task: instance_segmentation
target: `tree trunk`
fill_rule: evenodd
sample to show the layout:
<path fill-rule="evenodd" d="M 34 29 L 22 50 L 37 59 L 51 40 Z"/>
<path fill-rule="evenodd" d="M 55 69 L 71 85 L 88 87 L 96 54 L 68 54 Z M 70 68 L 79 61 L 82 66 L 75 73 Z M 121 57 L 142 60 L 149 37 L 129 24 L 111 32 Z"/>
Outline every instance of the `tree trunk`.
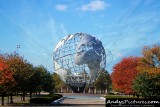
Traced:
<path fill-rule="evenodd" d="M 96 94 L 97 94 L 96 89 L 95 87 L 94 92 Z"/>
<path fill-rule="evenodd" d="M 67 85 L 67 92 L 68 94 L 68 90 L 69 90 Z"/>
<path fill-rule="evenodd" d="M 63 88 L 61 86 L 61 93 L 63 93 Z"/>
<path fill-rule="evenodd" d="M 25 101 L 25 92 L 23 92 L 23 101 Z"/>
<path fill-rule="evenodd" d="M 39 90 L 39 98 L 40 96 L 41 90 L 40 92 Z"/>
<path fill-rule="evenodd" d="M 30 100 L 32 97 L 32 92 L 30 92 Z"/>
<path fill-rule="evenodd" d="M 4 93 L 2 93 L 2 106 L 4 106 Z"/>
<path fill-rule="evenodd" d="M 21 95 L 21 102 L 22 100 L 22 93 Z"/>
<path fill-rule="evenodd" d="M 10 93 L 10 103 L 13 103 L 13 95 L 14 94 Z"/>
<path fill-rule="evenodd" d="M 8 103 L 9 105 L 9 98 L 10 98 L 8 94 L 7 104 Z"/>
<path fill-rule="evenodd" d="M 105 94 L 107 94 L 108 93 L 108 89 L 106 87 Z"/>

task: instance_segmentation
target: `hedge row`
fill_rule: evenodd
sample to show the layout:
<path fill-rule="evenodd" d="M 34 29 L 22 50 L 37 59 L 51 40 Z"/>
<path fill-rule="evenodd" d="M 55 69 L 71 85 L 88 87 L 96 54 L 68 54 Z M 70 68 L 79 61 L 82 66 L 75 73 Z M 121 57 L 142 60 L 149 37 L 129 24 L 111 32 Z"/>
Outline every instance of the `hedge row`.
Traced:
<path fill-rule="evenodd" d="M 49 104 L 54 101 L 62 97 L 64 97 L 60 94 L 50 94 L 48 95 L 36 98 L 32 98 L 30 99 L 30 103 L 37 104 Z"/>

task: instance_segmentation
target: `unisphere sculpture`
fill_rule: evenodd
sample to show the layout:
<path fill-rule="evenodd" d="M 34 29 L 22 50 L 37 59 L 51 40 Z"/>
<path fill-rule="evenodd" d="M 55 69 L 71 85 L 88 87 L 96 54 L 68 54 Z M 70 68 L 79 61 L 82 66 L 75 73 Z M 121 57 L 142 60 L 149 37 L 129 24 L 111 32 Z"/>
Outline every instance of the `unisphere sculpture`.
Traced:
<path fill-rule="evenodd" d="M 87 84 L 93 83 L 97 78 L 101 69 L 104 69 L 106 64 L 106 57 L 105 50 L 103 46 L 101 41 L 100 41 L 94 37 L 88 34 L 81 33 L 77 33 L 75 34 L 66 36 L 59 42 L 55 48 L 53 56 L 54 60 L 54 64 L 55 72 L 60 75 L 60 76 L 63 81 L 71 86 L 77 87 L 81 87 Z"/>

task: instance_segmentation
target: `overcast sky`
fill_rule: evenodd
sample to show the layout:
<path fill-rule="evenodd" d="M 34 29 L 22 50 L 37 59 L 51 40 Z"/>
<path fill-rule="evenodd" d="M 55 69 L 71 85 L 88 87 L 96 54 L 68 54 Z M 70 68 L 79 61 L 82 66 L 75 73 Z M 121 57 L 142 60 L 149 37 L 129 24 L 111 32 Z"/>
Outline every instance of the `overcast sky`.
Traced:
<path fill-rule="evenodd" d="M 53 72 L 53 64 L 52 55 L 55 47 L 58 42 L 65 36 L 79 32 L 87 33 L 95 37 L 101 41 L 105 48 L 111 51 L 113 59 L 111 59 L 111 55 L 107 56 L 107 65 L 106 69 L 111 73 L 112 71 L 112 67 L 122 59 L 122 58 L 130 56 L 140 56 L 142 47 L 148 45 L 148 46 L 153 45 L 159 42 L 160 38 L 160 0 L 0 0 L 0 47 L 1 53 L 7 52 L 12 53 L 16 50 L 16 45 L 20 43 L 20 47 L 17 52 L 34 65 L 43 65 L 51 72 Z"/>

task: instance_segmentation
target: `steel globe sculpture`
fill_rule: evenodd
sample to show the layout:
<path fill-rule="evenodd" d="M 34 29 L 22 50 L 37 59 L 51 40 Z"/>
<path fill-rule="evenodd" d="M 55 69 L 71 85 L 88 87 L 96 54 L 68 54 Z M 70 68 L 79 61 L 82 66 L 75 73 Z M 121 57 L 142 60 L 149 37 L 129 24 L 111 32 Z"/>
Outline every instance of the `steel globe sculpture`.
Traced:
<path fill-rule="evenodd" d="M 72 87 L 85 87 L 86 84 L 90 84 L 94 82 L 98 77 L 101 71 L 101 69 L 104 69 L 106 64 L 106 57 L 105 50 L 103 46 L 101 41 L 100 41 L 94 37 L 88 34 L 81 33 L 77 33 L 75 34 L 66 36 L 56 45 L 53 56 L 54 62 L 54 68 L 56 73 L 59 74 L 59 75 L 64 82 L 68 84 Z"/>

